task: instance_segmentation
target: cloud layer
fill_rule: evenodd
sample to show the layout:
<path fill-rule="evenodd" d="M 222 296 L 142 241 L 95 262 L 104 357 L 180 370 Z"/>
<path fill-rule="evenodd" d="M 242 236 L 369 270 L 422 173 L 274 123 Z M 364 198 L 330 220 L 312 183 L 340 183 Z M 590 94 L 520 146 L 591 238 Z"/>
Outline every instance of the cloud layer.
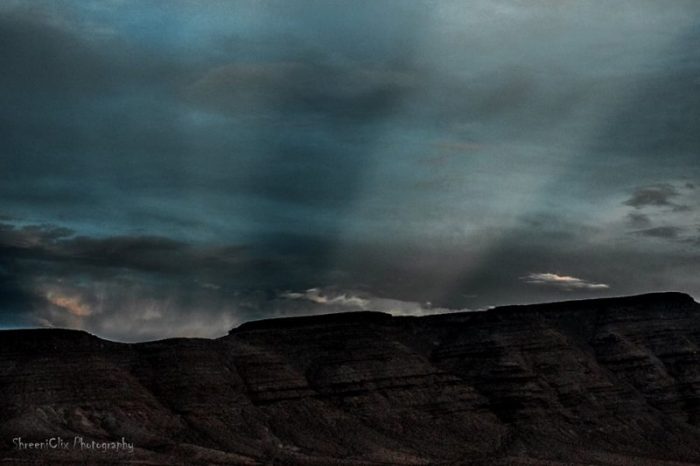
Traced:
<path fill-rule="evenodd" d="M 0 8 L 0 326 L 59 325 L 84 328 L 118 339 L 133 340 L 178 335 L 221 335 L 237 322 L 273 315 L 315 312 L 336 307 L 422 313 L 437 309 L 479 309 L 493 305 L 673 289 L 699 295 L 700 199 L 700 154 L 699 3 L 691 1 L 622 0 L 611 6 L 602 0 L 533 1 L 503 0 L 433 1 L 360 0 L 352 2 L 307 0 L 171 1 L 165 5 L 134 0 L 7 1 Z"/>

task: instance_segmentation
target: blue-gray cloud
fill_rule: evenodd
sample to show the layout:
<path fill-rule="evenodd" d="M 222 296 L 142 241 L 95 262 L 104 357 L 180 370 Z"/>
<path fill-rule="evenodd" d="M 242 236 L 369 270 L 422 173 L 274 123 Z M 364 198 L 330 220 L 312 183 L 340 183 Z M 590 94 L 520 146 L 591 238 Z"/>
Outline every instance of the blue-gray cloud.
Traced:
<path fill-rule="evenodd" d="M 697 273 L 698 209 L 700 90 L 698 86 L 700 6 L 695 2 L 620 1 L 612 7 L 600 0 L 562 1 L 471 0 L 442 2 L 274 0 L 141 2 L 133 0 L 56 2 L 11 0 L 0 5 L 0 282 L 5 326 L 43 310 L 46 323 L 77 325 L 76 321 L 59 321 L 73 307 L 84 325 L 122 337 L 138 329 L 116 331 L 114 317 L 136 303 L 118 298 L 129 290 L 150 308 L 149 335 L 187 333 L 189 309 L 222 324 L 266 314 L 280 292 L 314 289 L 364 290 L 374 297 L 460 308 L 666 288 L 700 293 L 689 277 Z M 611 288 L 535 286 L 520 279 L 541 271 L 594 280 Z"/>

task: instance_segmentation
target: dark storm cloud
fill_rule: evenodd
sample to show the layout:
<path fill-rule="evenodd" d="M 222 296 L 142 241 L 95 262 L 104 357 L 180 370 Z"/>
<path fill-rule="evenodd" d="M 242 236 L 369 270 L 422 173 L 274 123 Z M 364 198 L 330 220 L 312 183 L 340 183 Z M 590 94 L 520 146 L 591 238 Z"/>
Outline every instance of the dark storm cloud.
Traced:
<path fill-rule="evenodd" d="M 668 239 L 676 239 L 682 234 L 683 230 L 682 228 L 671 226 L 661 226 L 637 231 L 636 234 L 655 238 Z"/>
<path fill-rule="evenodd" d="M 250 113 L 265 117 L 267 112 L 284 114 L 298 113 L 327 118 L 348 118 L 361 119 L 366 123 L 371 123 L 374 118 L 386 117 L 396 110 L 403 98 L 417 85 L 415 76 L 399 70 L 332 65 L 310 62 L 280 62 L 276 63 L 256 63 L 227 65 L 210 70 L 190 88 L 190 95 L 195 102 L 228 113 Z"/>
<path fill-rule="evenodd" d="M 50 225 L 28 225 L 20 227 L 10 224 L 0 224 L 0 306 L 4 326 L 60 326 L 89 329 L 109 338 L 131 341 L 186 334 L 208 336 L 223 334 L 248 313 L 244 300 L 251 301 L 258 313 L 264 300 L 245 289 L 267 289 L 258 276 L 247 281 L 242 278 L 266 260 L 271 268 L 282 268 L 280 257 L 248 257 L 241 246 L 194 245 L 164 237 L 148 236 L 95 237 L 77 236 L 70 230 Z"/>
<path fill-rule="evenodd" d="M 29 225 L 22 227 L 0 223 L 0 249 L 3 253 L 3 261 L 22 260 L 42 261 L 49 265 L 63 267 L 68 270 L 78 267 L 93 267 L 105 269 L 127 269 L 139 272 L 155 272 L 159 274 L 173 274 L 190 273 L 194 268 L 203 270 L 229 267 L 244 260 L 245 248 L 241 246 L 197 247 L 184 242 L 161 236 L 115 236 L 100 238 L 81 236 L 75 236 L 75 232 L 67 228 L 50 225 Z"/>
<path fill-rule="evenodd" d="M 648 186 L 637 189 L 629 199 L 624 204 L 638 209 L 649 206 L 658 207 L 674 207 L 677 205 L 672 202 L 679 194 L 675 187 L 669 184 L 660 184 L 658 185 Z"/>
<path fill-rule="evenodd" d="M 634 227 L 645 227 L 650 226 L 652 222 L 648 215 L 637 213 L 639 212 L 632 212 L 627 215 L 627 219 L 630 224 Z"/>
<path fill-rule="evenodd" d="M 74 231 L 70 229 L 53 225 L 46 224 L 38 225 L 29 225 L 19 228 L 10 223 L 0 223 L 0 247 L 7 248 L 31 248 L 38 247 L 43 248 L 55 243 L 58 240 L 73 235 Z"/>
<path fill-rule="evenodd" d="M 322 280 L 325 272 L 318 258 L 321 253 L 329 247 L 324 239 L 304 236 L 278 235 L 268 238 L 261 237 L 254 244 L 215 244 L 189 243 L 162 236 L 150 236 L 146 235 L 97 237 L 77 236 L 69 229 L 48 225 L 29 225 L 21 227 L 0 222 L 0 263 L 5 271 L 12 267 L 13 273 L 27 278 L 35 274 L 46 274 L 56 276 L 76 274 L 88 277 L 112 278 L 130 274 L 141 274 L 156 282 L 160 280 L 196 280 L 212 284 L 211 288 L 233 291 L 254 287 L 264 290 L 278 289 L 285 286 L 308 287 Z"/>
<path fill-rule="evenodd" d="M 308 57 L 304 61 L 290 61 L 234 64 L 217 67 L 208 71 L 188 88 L 187 94 L 191 103 L 231 115 L 243 115 L 266 118 L 288 115 L 310 119 L 325 118 L 327 123 L 346 126 L 349 122 L 372 125 L 378 119 L 385 119 L 403 110 L 402 117 L 422 121 L 427 118 L 436 123 L 461 123 L 501 118 L 520 119 L 527 113 L 530 120 L 519 122 L 529 127 L 550 123 L 575 110 L 577 105 L 590 92 L 584 85 L 577 91 L 553 89 L 544 92 L 537 84 L 539 77 L 537 71 L 526 67 L 516 67 L 500 70 L 497 76 L 478 75 L 460 79 L 436 76 L 428 67 L 411 64 L 356 62 L 338 64 L 326 61 L 323 57 Z M 577 76 L 570 76 L 570 80 L 577 80 Z"/>

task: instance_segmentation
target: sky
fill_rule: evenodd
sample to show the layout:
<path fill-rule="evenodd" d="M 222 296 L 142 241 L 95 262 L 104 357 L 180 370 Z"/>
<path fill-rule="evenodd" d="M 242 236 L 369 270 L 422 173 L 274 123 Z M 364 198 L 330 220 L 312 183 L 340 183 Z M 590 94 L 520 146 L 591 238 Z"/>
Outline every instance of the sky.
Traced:
<path fill-rule="evenodd" d="M 700 4 L 694 0 L 443 0 L 54 0 L 7 0 L 0 3 L 0 327 L 74 327 L 123 342 L 179 336 L 218 337 L 242 322 L 262 318 L 367 309 L 406 315 L 484 309 L 498 305 L 588 298 L 672 290 L 700 296 Z"/>

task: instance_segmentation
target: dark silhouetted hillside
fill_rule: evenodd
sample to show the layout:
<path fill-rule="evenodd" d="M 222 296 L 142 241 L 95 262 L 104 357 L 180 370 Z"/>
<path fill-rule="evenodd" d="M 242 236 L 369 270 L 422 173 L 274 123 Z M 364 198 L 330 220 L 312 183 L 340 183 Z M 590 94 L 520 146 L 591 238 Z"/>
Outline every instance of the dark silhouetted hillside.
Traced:
<path fill-rule="evenodd" d="M 673 292 L 632 297 L 498 308 L 485 312 L 448 314 L 416 318 L 366 312 L 249 322 L 217 340 L 177 339 L 137 344 L 107 342 L 78 330 L 21 330 L 0 332 L 0 458 L 7 464 L 135 463 L 140 464 L 236 464 L 363 465 L 367 464 L 654 465 L 699 464 L 700 456 L 700 306 L 688 296 Z M 103 441 L 124 439 L 135 444 L 134 453 L 91 452 L 74 449 L 16 450 L 11 439 L 21 437 L 26 441 L 59 437 L 72 440 L 76 436 Z"/>

